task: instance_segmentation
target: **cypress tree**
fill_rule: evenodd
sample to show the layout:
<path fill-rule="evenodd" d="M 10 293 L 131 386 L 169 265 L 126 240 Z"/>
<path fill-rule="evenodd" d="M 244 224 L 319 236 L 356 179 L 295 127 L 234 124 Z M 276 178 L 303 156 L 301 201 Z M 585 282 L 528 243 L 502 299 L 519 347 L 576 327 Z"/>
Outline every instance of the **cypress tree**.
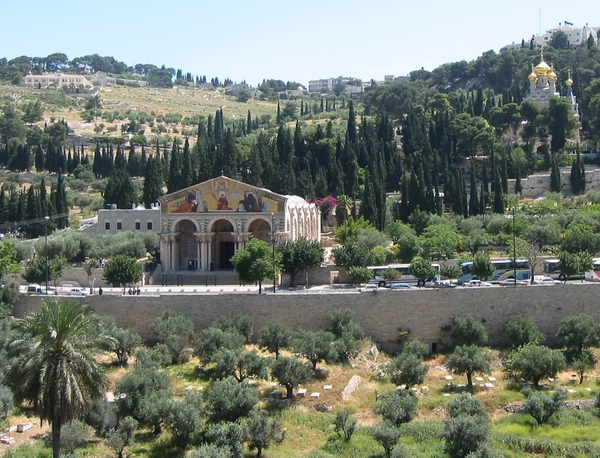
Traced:
<path fill-rule="evenodd" d="M 161 168 L 161 161 L 156 157 L 150 156 L 147 161 L 144 174 L 143 197 L 143 202 L 146 208 L 150 208 L 150 204 L 157 202 L 158 198 L 162 196 L 162 192 L 163 174 Z"/>
<path fill-rule="evenodd" d="M 480 202 L 478 197 L 476 180 L 475 178 L 474 165 L 472 162 L 472 166 L 470 172 L 470 185 L 469 208 L 469 215 L 473 216 L 479 214 L 480 206 Z"/>
<path fill-rule="evenodd" d="M 371 222 L 376 226 L 378 219 L 378 210 L 376 206 L 375 197 L 375 193 L 371 179 L 371 175 L 368 168 L 365 171 L 365 180 L 363 197 L 362 202 L 360 208 L 360 214 L 367 220 Z"/>
<path fill-rule="evenodd" d="M 553 154 L 551 157 L 551 162 L 550 185 L 550 191 L 553 192 L 560 193 L 562 187 L 560 170 L 558 162 L 556 155 Z"/>
<path fill-rule="evenodd" d="M 520 167 L 517 163 L 516 177 L 515 184 L 515 193 L 517 194 L 521 194 L 522 192 L 521 173 Z"/>
<path fill-rule="evenodd" d="M 502 185 L 501 181 L 500 174 L 497 167 L 494 174 L 494 182 L 493 186 L 494 192 L 494 200 L 493 209 L 494 213 L 503 214 L 505 209 L 504 206 L 504 199 Z"/>
<path fill-rule="evenodd" d="M 182 178 L 182 167 L 183 167 L 180 150 L 177 144 L 174 140 L 172 147 L 169 168 L 169 172 L 168 177 L 166 181 L 167 187 L 167 192 L 172 193 L 176 191 L 181 188 Z"/>

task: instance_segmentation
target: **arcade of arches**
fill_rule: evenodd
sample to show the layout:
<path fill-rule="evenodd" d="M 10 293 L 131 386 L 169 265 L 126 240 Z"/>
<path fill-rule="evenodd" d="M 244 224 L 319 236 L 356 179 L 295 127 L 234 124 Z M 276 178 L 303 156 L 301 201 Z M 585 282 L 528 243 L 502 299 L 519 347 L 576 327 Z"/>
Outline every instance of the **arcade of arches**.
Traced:
<path fill-rule="evenodd" d="M 224 177 L 219 177 L 161 198 L 161 262 L 164 270 L 232 270 L 233 266 L 230 260 L 237 250 L 245 248 L 248 241 L 253 237 L 275 245 L 284 240 L 296 240 L 302 237 L 312 240 L 320 241 L 320 213 L 318 207 L 297 196 L 283 196 Z"/>

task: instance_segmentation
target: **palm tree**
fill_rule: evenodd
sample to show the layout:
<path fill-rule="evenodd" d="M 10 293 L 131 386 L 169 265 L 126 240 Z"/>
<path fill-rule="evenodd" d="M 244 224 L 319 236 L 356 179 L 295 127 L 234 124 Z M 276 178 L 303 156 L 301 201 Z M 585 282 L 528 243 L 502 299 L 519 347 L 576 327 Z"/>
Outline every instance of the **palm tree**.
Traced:
<path fill-rule="evenodd" d="M 60 458 L 61 427 L 64 423 L 82 416 L 91 402 L 103 394 L 107 384 L 103 368 L 97 358 L 100 351 L 111 346 L 112 338 L 100 332 L 99 318 L 88 304 L 75 301 L 47 297 L 43 302 L 40 311 L 17 321 L 15 326 L 20 335 L 11 345 L 17 349 L 20 355 L 16 362 L 9 368 L 8 376 L 17 402 L 30 401 L 41 421 L 47 420 L 52 426 L 53 458 Z"/>

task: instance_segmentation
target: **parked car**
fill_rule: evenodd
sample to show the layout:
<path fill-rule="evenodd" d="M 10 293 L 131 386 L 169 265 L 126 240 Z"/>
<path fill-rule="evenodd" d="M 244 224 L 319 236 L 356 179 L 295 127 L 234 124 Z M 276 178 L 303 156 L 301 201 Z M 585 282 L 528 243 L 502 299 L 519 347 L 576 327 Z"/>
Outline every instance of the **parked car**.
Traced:
<path fill-rule="evenodd" d="M 62 294 L 80 296 L 87 296 L 88 294 L 87 290 L 83 288 L 77 287 L 73 287 L 62 291 Z"/>
<path fill-rule="evenodd" d="M 498 283 L 501 286 L 526 286 L 530 283 L 529 282 L 524 280 L 516 280 L 516 282 L 514 278 L 508 278 Z"/>
<path fill-rule="evenodd" d="M 555 280 L 550 277 L 539 277 L 535 279 L 534 280 L 534 284 L 541 285 L 554 285 L 562 283 L 561 281 Z"/>
<path fill-rule="evenodd" d="M 362 292 L 377 291 L 380 289 L 378 285 L 376 284 L 371 283 L 367 284 L 358 291 Z"/>
<path fill-rule="evenodd" d="M 482 281 L 478 279 L 473 279 L 463 284 L 464 287 L 489 287 L 493 286 L 491 283 Z"/>
<path fill-rule="evenodd" d="M 390 290 L 399 290 L 412 289 L 416 289 L 414 286 L 406 283 L 392 283 L 390 286 Z"/>

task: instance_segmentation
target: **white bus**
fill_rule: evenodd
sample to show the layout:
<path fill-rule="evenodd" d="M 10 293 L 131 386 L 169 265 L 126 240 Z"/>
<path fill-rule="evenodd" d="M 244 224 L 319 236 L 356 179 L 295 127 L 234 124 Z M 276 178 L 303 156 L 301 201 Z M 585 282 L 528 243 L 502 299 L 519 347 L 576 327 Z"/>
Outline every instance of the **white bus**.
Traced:
<path fill-rule="evenodd" d="M 503 275 L 507 274 L 504 278 L 509 276 L 508 272 L 517 270 L 518 278 L 520 271 L 532 270 L 528 260 L 520 258 L 516 260 L 516 265 L 509 259 L 492 259 L 491 262 L 494 265 L 495 269 L 494 273 L 489 277 L 479 279 L 492 282 L 498 282 L 502 279 Z M 458 280 L 461 285 L 475 278 L 475 276 L 472 272 L 473 261 L 469 261 L 461 264 L 460 267 L 462 273 Z"/>
<path fill-rule="evenodd" d="M 555 280 L 563 281 L 563 282 L 567 280 L 566 274 L 560 272 L 559 263 L 559 259 L 555 258 L 553 259 L 548 259 L 543 262 L 543 271 L 544 275 Z M 600 258 L 593 258 L 594 269 L 585 273 L 584 277 L 586 281 L 600 282 Z M 568 280 L 576 280 L 583 277 L 579 275 L 571 275 Z"/>
<path fill-rule="evenodd" d="M 394 283 L 405 283 L 419 285 L 419 280 L 409 273 L 410 264 L 404 263 L 396 263 L 382 266 L 370 266 L 366 267 L 372 272 L 373 278 L 368 282 L 372 284 L 376 284 L 380 287 L 387 287 Z M 397 279 L 391 281 L 387 280 L 383 276 L 383 271 L 391 269 L 398 271 L 399 275 Z M 435 276 L 426 280 L 426 282 L 441 282 L 440 264 L 432 263 L 432 266 L 435 268 L 436 272 Z"/>

